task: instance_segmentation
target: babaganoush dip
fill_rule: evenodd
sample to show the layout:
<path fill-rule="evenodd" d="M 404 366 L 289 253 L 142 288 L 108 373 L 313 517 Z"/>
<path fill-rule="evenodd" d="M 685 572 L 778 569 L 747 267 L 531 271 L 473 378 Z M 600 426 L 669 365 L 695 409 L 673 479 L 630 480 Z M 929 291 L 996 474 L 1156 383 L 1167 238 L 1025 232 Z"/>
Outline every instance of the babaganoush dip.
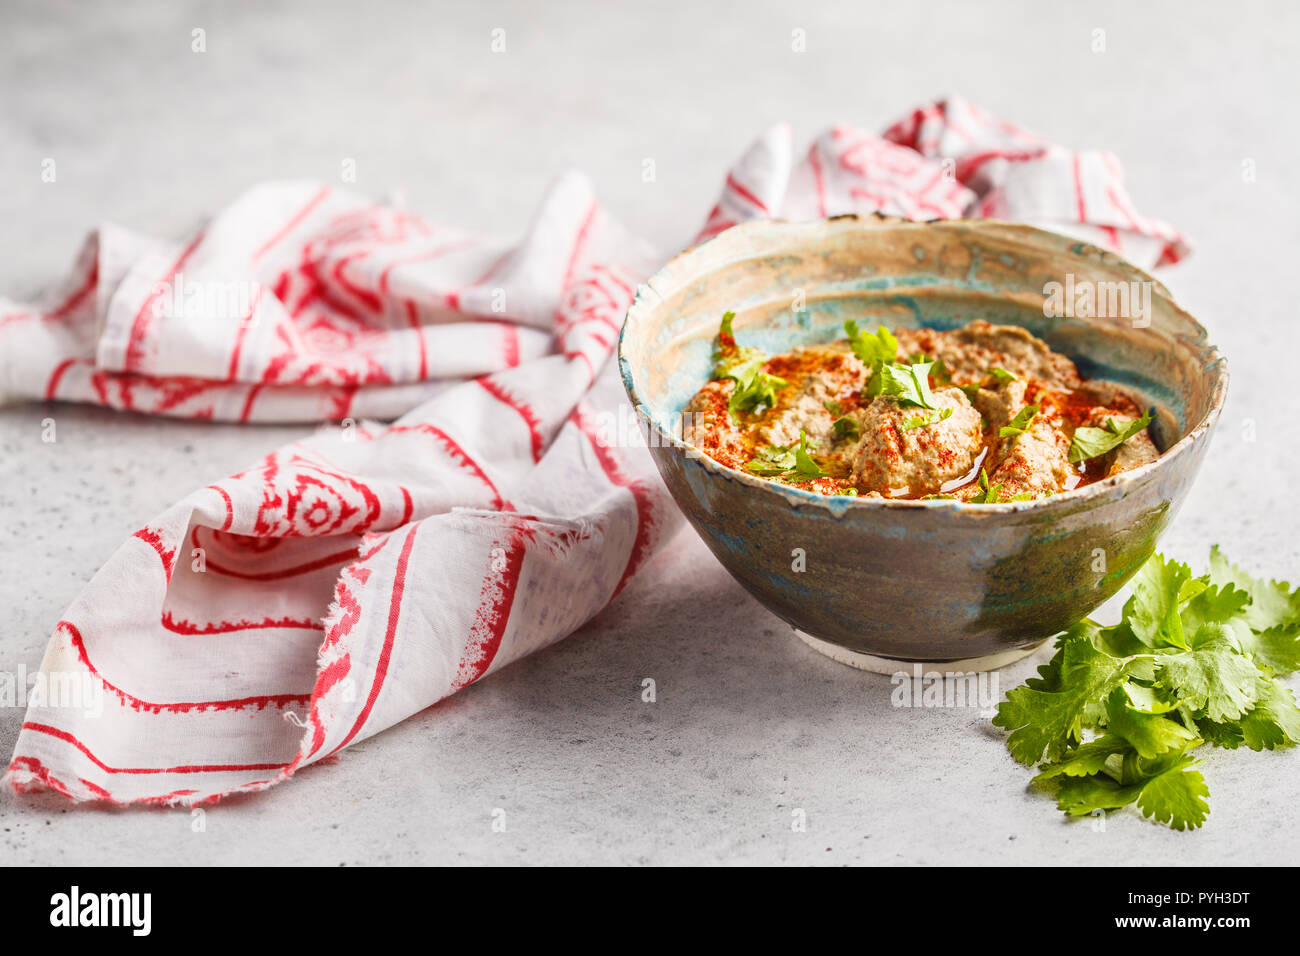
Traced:
<path fill-rule="evenodd" d="M 802 347 L 774 356 L 736 344 L 730 312 L 725 315 L 715 344 L 713 377 L 686 406 L 686 439 L 717 462 L 771 480 L 823 494 L 906 499 L 953 499 L 982 504 L 1029 500 L 1067 491 L 1155 460 L 1159 454 L 1147 431 L 1151 418 L 1132 394 L 1109 382 L 1082 379 L 1074 363 L 1022 328 L 977 321 L 949 331 L 879 327 L 874 334 L 846 321 L 847 340 Z"/>

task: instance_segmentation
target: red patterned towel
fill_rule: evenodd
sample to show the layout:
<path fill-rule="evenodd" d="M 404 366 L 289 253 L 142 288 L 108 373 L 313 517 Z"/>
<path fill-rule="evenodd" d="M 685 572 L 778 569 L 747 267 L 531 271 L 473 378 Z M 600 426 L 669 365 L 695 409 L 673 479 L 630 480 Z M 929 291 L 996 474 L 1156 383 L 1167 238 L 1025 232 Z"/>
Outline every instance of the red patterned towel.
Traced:
<path fill-rule="evenodd" d="M 181 245 L 105 227 L 89 240 L 65 289 L 41 308 L 0 301 L 0 390 L 18 397 L 92 402 L 142 412 L 225 421 L 341 421 L 193 494 L 154 517 L 121 546 L 54 628 L 6 779 L 19 790 L 48 786 L 75 799 L 190 804 L 272 785 L 575 630 L 617 595 L 678 518 L 642 451 L 628 444 L 627 414 L 611 354 L 634 289 L 660 259 L 611 220 L 581 176 L 567 175 L 550 191 L 524 240 L 514 246 L 427 224 L 409 213 L 318 184 L 278 183 L 250 190 Z M 921 219 L 975 215 L 1023 220 L 1102 242 L 1144 265 L 1175 262 L 1188 250 L 1174 230 L 1135 213 L 1109 153 L 1067 153 L 959 100 L 919 109 L 878 138 L 844 126 L 830 130 L 794 165 L 788 126 L 766 133 L 735 165 L 701 236 L 762 215 L 801 218 L 876 210 Z"/>

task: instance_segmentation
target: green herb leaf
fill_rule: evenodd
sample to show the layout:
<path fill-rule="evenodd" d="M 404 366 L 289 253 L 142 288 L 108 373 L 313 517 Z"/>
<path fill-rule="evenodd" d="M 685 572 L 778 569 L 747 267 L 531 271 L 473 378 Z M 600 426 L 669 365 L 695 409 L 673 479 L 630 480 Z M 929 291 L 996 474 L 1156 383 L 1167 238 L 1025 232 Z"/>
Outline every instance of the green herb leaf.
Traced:
<path fill-rule="evenodd" d="M 1196 720 L 1197 730 L 1202 738 L 1216 747 L 1227 749 L 1238 749 L 1243 742 L 1243 735 L 1240 725 L 1236 722 L 1218 723 L 1202 718 Z"/>
<path fill-rule="evenodd" d="M 867 386 L 867 394 L 872 397 L 882 396 L 896 399 L 901 404 L 908 404 L 930 409 L 936 408 L 928 382 L 929 363 L 919 363 L 914 365 L 892 364 L 876 361 L 872 367 L 872 374 Z"/>
<path fill-rule="evenodd" d="M 1189 578 L 1180 586 L 1177 603 L 1184 633 L 1195 633 L 1207 624 L 1220 624 L 1232 626 L 1235 634 L 1238 625 L 1245 634 L 1249 634 L 1249 628 L 1241 618 L 1243 610 L 1251 599 L 1246 592 L 1232 585 L 1216 586 L 1206 584 L 1200 579 Z M 1191 574 L 1183 565 L 1182 571 Z"/>
<path fill-rule="evenodd" d="M 1261 631 L 1276 627 L 1300 626 L 1300 589 L 1291 591 L 1287 582 L 1257 580 L 1251 577 L 1227 560 L 1215 544 L 1210 551 L 1209 582 L 1218 585 L 1230 584 L 1246 592 L 1251 598 L 1243 616 L 1252 630 Z"/>
<path fill-rule="evenodd" d="M 1041 408 L 1040 404 L 1026 405 L 1011 421 L 1008 425 L 1000 428 L 999 437 L 1009 437 L 1019 435 L 1024 433 Z"/>
<path fill-rule="evenodd" d="M 736 384 L 729 401 L 729 410 L 733 413 L 737 411 L 753 412 L 765 408 L 772 408 L 776 402 L 776 390 L 788 385 L 788 381 L 761 370 L 766 358 L 759 356 L 734 366 L 726 376 L 735 380 Z"/>
<path fill-rule="evenodd" d="M 994 378 L 997 383 L 1004 383 L 1018 380 L 1018 377 L 1006 370 L 999 367 L 995 367 L 988 370 L 988 375 Z"/>
<path fill-rule="evenodd" d="M 875 336 L 860 330 L 856 321 L 848 320 L 843 324 L 852 350 L 863 363 L 870 365 L 875 362 L 892 363 L 897 360 L 898 341 L 885 326 L 879 325 Z"/>
<path fill-rule="evenodd" d="M 1122 785 L 1107 776 L 1099 774 L 1094 775 L 1062 778 L 1059 782 L 1058 797 L 1058 808 L 1072 816 L 1087 816 L 1099 811 L 1113 811 L 1133 803 L 1141 793 L 1141 784 Z"/>
<path fill-rule="evenodd" d="M 1207 800 L 1208 789 L 1200 772 L 1191 768 L 1195 765 L 1190 757 L 1177 756 L 1172 759 L 1159 761 L 1147 771 L 1134 774 L 1135 781 L 1121 783 L 1103 775 L 1062 778 L 1059 782 L 1058 807 L 1072 816 L 1090 815 L 1098 811 L 1110 812 L 1134 802 L 1145 816 L 1179 831 L 1201 826 L 1209 812 Z"/>
<path fill-rule="evenodd" d="M 1142 785 L 1136 802 L 1143 815 L 1179 831 L 1198 828 L 1203 824 L 1209 813 L 1208 797 L 1209 791 L 1202 774 L 1193 768 L 1196 762 L 1187 756 L 1174 762 Z"/>
<path fill-rule="evenodd" d="M 1121 737 L 1112 735 L 1106 735 L 1072 749 L 1058 762 L 1046 765 L 1033 780 L 1043 781 L 1062 776 L 1082 777 L 1103 772 L 1113 757 L 1120 756 L 1132 750 L 1128 741 Z"/>
<path fill-rule="evenodd" d="M 1160 715 L 1144 713 L 1129 706 L 1128 696 L 1124 688 L 1116 688 L 1107 700 L 1108 732 L 1126 739 L 1142 758 L 1155 758 L 1170 752 L 1181 752 L 1200 742 L 1197 735 L 1172 719 Z"/>
<path fill-rule="evenodd" d="M 723 314 L 720 325 L 720 329 L 716 340 L 715 349 L 719 352 L 727 353 L 735 350 L 737 346 L 734 336 L 733 325 L 735 315 L 733 311 L 728 310 Z"/>
<path fill-rule="evenodd" d="M 982 467 L 978 480 L 978 486 L 983 493 L 969 500 L 973 504 L 989 504 L 1006 503 L 1025 500 L 1032 500 L 1032 495 L 1028 493 L 1022 493 L 1006 498 L 1001 498 L 1000 493 L 1003 486 L 1001 482 L 990 487 L 988 475 Z"/>
<path fill-rule="evenodd" d="M 1198 639 L 1193 650 L 1160 656 L 1156 682 L 1196 712 L 1203 712 L 1210 720 L 1218 722 L 1237 719 L 1252 707 L 1258 694 L 1258 681 L 1263 676 L 1249 659 L 1240 654 L 1230 642 L 1217 635 Z M 1215 628 L 1211 624 L 1206 630 Z"/>
<path fill-rule="evenodd" d="M 851 439 L 856 440 L 860 438 L 860 427 L 857 421 L 847 416 L 842 416 L 834 421 L 832 425 L 834 440 Z"/>
<path fill-rule="evenodd" d="M 1134 636 L 1148 648 L 1163 645 L 1186 649 L 1186 644 L 1182 624 L 1178 611 L 1178 598 L 1181 587 L 1192 577 L 1188 565 L 1171 560 L 1167 561 L 1157 553 L 1143 564 L 1132 581 L 1133 593 L 1124 608 L 1124 619 Z"/>
<path fill-rule="evenodd" d="M 879 396 L 883 393 L 885 386 L 884 370 L 887 366 L 884 362 L 877 360 L 871 365 L 868 379 L 864 391 L 864 396 L 871 398 Z"/>
<path fill-rule="evenodd" d="M 796 452 L 789 447 L 773 445 L 766 445 L 759 448 L 754 458 L 745 465 L 746 470 L 762 476 L 774 476 L 786 474 L 794 468 L 796 463 Z"/>
<path fill-rule="evenodd" d="M 937 408 L 934 397 L 929 386 L 929 375 L 934 363 L 928 362 L 915 363 L 908 367 L 916 387 L 917 398 L 911 400 L 925 408 L 933 409 Z"/>
<path fill-rule="evenodd" d="M 737 411 L 753 411 L 774 406 L 776 399 L 776 390 L 789 384 L 784 380 L 762 370 L 768 359 L 766 354 L 755 348 L 738 346 L 732 330 L 735 313 L 728 311 L 723 316 L 713 352 L 714 366 L 713 375 L 714 379 L 731 378 L 736 383 L 729 401 L 729 412 L 734 416 Z"/>
<path fill-rule="evenodd" d="M 1176 698 L 1166 694 L 1163 690 L 1143 684 L 1128 682 L 1123 687 L 1130 708 L 1145 714 L 1163 714 L 1178 710 L 1178 702 Z"/>
<path fill-rule="evenodd" d="M 741 348 L 736 342 L 732 328 L 735 312 L 727 311 L 722 318 L 719 333 L 715 340 L 713 352 L 714 368 L 713 378 L 735 377 L 732 370 L 738 366 L 751 362 L 756 359 L 765 359 L 764 353 L 760 350 L 750 347 Z"/>
<path fill-rule="evenodd" d="M 1102 712 L 1102 701 L 1126 678 L 1125 662 L 1103 653 L 1087 641 L 1070 641 L 1064 645 L 1059 674 L 1059 690 L 1045 691 L 1024 686 L 1013 689 L 999 707 L 993 723 L 1010 731 L 1008 746 L 1014 758 L 1026 765 L 1036 764 L 1045 757 L 1052 762 L 1059 759 L 1072 744 L 1079 742 L 1085 721 Z"/>
<path fill-rule="evenodd" d="M 810 479 L 825 477 L 825 474 L 817 463 L 808 453 L 808 441 L 806 433 L 801 429 L 799 446 L 795 452 L 795 463 L 794 470 L 801 478 Z"/>
<path fill-rule="evenodd" d="M 1255 707 L 1242 717 L 1238 724 L 1244 742 L 1249 749 L 1257 751 L 1293 746 L 1300 741 L 1300 713 L 1290 689 L 1273 680 L 1265 680 L 1259 688 Z"/>
<path fill-rule="evenodd" d="M 902 431 L 908 431 L 937 424 L 952 416 L 953 408 L 944 408 L 935 411 L 930 415 L 912 417 L 904 420 L 901 425 Z"/>
<path fill-rule="evenodd" d="M 1258 632 L 1246 628 L 1244 632 L 1235 632 L 1242 651 L 1260 666 L 1267 667 L 1277 674 L 1285 676 L 1300 668 L 1300 625 L 1281 625 Z"/>
<path fill-rule="evenodd" d="M 1214 551 L 1210 573 L 1194 578 L 1186 565 L 1154 554 L 1133 579 L 1121 622 L 1109 628 L 1084 620 L 1057 638 L 1057 654 L 999 707 L 994 723 L 1011 731 L 1007 744 L 1015 759 L 1031 764 L 1046 760 L 1035 780 L 1057 789 L 1058 806 L 1071 816 L 1113 810 L 1132 804 L 1149 819 L 1180 830 L 1200 826 L 1208 812 L 1208 789 L 1189 752 L 1204 742 L 1228 749 L 1270 750 L 1300 744 L 1300 710 L 1290 690 L 1273 676 L 1278 666 L 1289 669 L 1300 662 L 1300 625 L 1291 625 L 1295 595 L 1285 583 L 1255 581 Z"/>
<path fill-rule="evenodd" d="M 808 439 L 806 433 L 801 429 L 798 447 L 767 445 L 760 448 L 753 459 L 745 464 L 745 468 L 752 473 L 766 477 L 797 477 L 801 480 L 805 480 L 825 477 L 825 474 L 808 452 Z"/>
<path fill-rule="evenodd" d="M 1068 462 L 1075 463 L 1104 455 L 1146 429 L 1152 420 L 1148 412 L 1141 417 L 1133 420 L 1122 426 L 1117 425 L 1113 419 L 1108 419 L 1106 428 L 1102 429 L 1086 426 L 1079 427 L 1073 436 L 1068 454 Z"/>

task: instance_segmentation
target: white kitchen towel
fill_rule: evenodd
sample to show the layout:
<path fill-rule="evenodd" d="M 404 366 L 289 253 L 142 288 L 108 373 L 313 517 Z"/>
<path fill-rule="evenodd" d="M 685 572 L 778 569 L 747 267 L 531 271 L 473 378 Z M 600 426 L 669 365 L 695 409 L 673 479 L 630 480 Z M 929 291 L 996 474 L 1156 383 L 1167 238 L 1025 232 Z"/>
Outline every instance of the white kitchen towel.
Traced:
<path fill-rule="evenodd" d="M 641 447 L 610 356 L 635 287 L 664 258 L 625 232 L 600 206 L 585 178 L 569 173 L 551 189 L 522 242 L 512 245 L 428 224 L 406 211 L 315 183 L 275 183 L 247 191 L 186 243 L 171 243 L 104 226 L 87 242 L 68 282 L 44 305 L 0 302 L 0 391 L 14 396 L 91 402 L 139 412 L 221 420 L 338 422 L 192 494 L 147 522 L 111 557 L 57 624 L 28 694 L 28 708 L 6 779 L 17 790 L 50 788 L 77 800 L 193 804 L 270 786 L 575 630 L 615 597 L 679 520 Z M 829 131 L 796 164 L 787 125 L 768 130 L 734 165 L 700 238 L 747 219 L 879 212 L 919 219 L 995 214 L 1085 236 L 1149 266 L 1177 261 L 1188 247 L 1173 229 L 1134 213 L 1116 162 L 1106 153 L 1070 154 L 956 99 L 918 109 L 877 138 L 842 125 Z"/>

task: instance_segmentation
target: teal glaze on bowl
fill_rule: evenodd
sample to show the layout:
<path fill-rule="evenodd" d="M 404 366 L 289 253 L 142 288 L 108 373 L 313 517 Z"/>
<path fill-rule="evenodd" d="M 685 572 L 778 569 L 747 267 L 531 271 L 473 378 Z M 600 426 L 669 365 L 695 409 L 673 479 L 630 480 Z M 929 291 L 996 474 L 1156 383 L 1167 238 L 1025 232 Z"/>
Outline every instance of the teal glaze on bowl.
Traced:
<path fill-rule="evenodd" d="M 1162 285 L 1117 256 L 1076 240 L 1024 226 L 976 219 L 918 223 L 882 218 L 841 217 L 800 223 L 766 220 L 742 224 L 676 257 L 639 289 L 620 336 L 619 365 L 630 400 L 651 431 L 651 452 L 673 497 L 720 562 L 763 604 L 799 630 L 855 653 L 906 661 L 946 661 L 984 657 L 1032 645 L 1081 619 L 1117 591 L 1155 549 L 1157 537 L 1175 515 L 1204 456 L 1227 389 L 1227 367 L 1199 324 L 1174 303 Z M 842 337 L 842 322 L 948 328 L 976 319 L 1023 326 L 1077 362 L 1085 376 L 1124 383 L 1158 411 L 1152 431 L 1164 453 L 1156 462 L 1075 491 L 1035 501 L 995 505 L 822 496 L 730 469 L 692 449 L 680 439 L 680 413 L 710 374 L 712 340 L 726 310 L 734 311 L 737 339 L 772 352 Z M 1151 313 L 1145 327 L 1129 318 L 1051 318 L 1044 315 L 1047 282 L 1064 282 L 1067 273 L 1077 281 L 1150 283 Z"/>

